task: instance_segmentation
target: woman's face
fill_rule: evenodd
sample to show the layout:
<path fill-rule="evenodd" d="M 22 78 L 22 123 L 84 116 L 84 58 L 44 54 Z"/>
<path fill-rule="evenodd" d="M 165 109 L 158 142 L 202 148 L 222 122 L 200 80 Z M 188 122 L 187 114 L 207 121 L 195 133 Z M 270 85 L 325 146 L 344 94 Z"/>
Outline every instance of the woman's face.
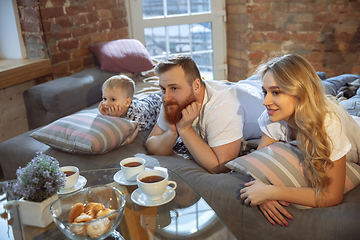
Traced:
<path fill-rule="evenodd" d="M 294 125 L 295 123 L 294 115 L 295 111 L 295 102 L 296 100 L 294 96 L 285 93 L 281 91 L 276 82 L 273 74 L 271 71 L 267 71 L 263 79 L 263 87 L 262 87 L 264 95 L 264 100 L 263 104 L 267 109 L 268 114 L 271 122 L 276 122 L 282 120 L 286 121 L 290 125 Z"/>

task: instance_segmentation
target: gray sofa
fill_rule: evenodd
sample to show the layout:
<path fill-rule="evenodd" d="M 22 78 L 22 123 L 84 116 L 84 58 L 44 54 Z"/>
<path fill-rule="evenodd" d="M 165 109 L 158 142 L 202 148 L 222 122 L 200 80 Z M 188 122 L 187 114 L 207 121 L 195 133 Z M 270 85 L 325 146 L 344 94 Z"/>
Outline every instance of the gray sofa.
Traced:
<path fill-rule="evenodd" d="M 210 174 L 193 161 L 176 154 L 168 157 L 147 155 L 144 143 L 150 131 L 140 132 L 132 143 L 100 155 L 72 154 L 59 151 L 35 140 L 28 136 L 37 128 L 64 116 L 80 111 L 96 111 L 97 104 L 101 99 L 101 93 L 100 89 L 102 82 L 114 73 L 101 71 L 97 66 L 75 74 L 71 76 L 58 79 L 32 87 L 24 94 L 29 118 L 29 125 L 32 130 L 0 144 L 0 162 L 6 179 L 12 179 L 16 177 L 15 173 L 17 168 L 25 166 L 35 155 L 37 151 L 41 151 L 56 158 L 63 165 L 76 165 L 82 170 L 118 167 L 121 159 L 132 156 L 140 156 L 145 158 L 148 166 L 163 166 L 173 171 L 183 178 L 192 188 L 196 190 L 213 209 L 238 239 L 322 239 L 326 240 L 337 239 L 359 239 L 360 235 L 358 232 L 360 220 L 360 185 L 344 196 L 343 203 L 335 207 L 327 208 L 318 208 L 302 210 L 291 205 L 286 209 L 294 216 L 294 220 L 289 221 L 289 227 L 273 226 L 267 221 L 257 207 L 247 207 L 240 198 L 240 190 L 245 182 L 250 180 L 248 176 L 237 173 Z M 334 85 L 330 80 L 327 85 L 328 89 L 335 89 Z M 142 80 L 138 80 L 140 85 Z"/>

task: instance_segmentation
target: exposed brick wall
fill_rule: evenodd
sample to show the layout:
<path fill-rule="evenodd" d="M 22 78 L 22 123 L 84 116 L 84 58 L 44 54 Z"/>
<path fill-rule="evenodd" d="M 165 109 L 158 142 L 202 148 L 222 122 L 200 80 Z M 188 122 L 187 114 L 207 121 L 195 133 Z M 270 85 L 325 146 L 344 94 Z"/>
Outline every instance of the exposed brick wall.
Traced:
<path fill-rule="evenodd" d="M 27 53 L 27 57 L 31 59 L 42 59 L 50 57 L 53 69 L 53 75 L 40 78 L 0 90 L 0 143 L 6 140 L 28 131 L 27 117 L 23 97 L 23 92 L 33 86 L 37 84 L 74 73 L 90 67 L 94 66 L 94 59 L 92 54 L 88 51 L 88 46 L 95 43 L 109 41 L 124 38 L 129 38 L 128 31 L 127 15 L 124 0 L 39 0 L 39 5 L 37 0 L 17 0 L 22 33 Z"/>
<path fill-rule="evenodd" d="M 345 73 L 360 74 L 360 2 L 355 0 L 344 0 L 340 1 L 326 0 L 226 0 L 227 18 L 227 37 L 229 76 L 229 81 L 237 81 L 253 74 L 254 68 L 269 57 L 277 53 L 283 53 L 294 52 L 306 57 L 312 64 L 317 71 L 325 71 L 329 77 Z"/>
<path fill-rule="evenodd" d="M 53 69 L 53 79 L 75 73 L 84 69 L 94 66 L 94 60 L 93 56 L 89 51 L 88 46 L 100 42 L 105 42 L 118 39 L 129 38 L 128 31 L 127 14 L 124 0 L 38 0 L 21 0 L 17 0 L 21 26 L 27 52 L 28 58 L 35 59 L 41 59 L 50 56 Z"/>

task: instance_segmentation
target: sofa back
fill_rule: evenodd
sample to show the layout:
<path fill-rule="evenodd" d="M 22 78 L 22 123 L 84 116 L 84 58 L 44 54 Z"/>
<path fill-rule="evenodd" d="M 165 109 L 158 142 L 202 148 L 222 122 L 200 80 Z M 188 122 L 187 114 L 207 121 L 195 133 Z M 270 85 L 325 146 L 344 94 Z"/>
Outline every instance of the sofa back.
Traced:
<path fill-rule="evenodd" d="M 69 76 L 60 78 L 32 87 L 23 93 L 26 108 L 29 128 L 31 130 L 48 124 L 58 119 L 76 112 L 101 101 L 102 96 L 101 87 L 104 81 L 115 74 L 115 73 L 104 71 L 97 66 L 76 73 Z"/>

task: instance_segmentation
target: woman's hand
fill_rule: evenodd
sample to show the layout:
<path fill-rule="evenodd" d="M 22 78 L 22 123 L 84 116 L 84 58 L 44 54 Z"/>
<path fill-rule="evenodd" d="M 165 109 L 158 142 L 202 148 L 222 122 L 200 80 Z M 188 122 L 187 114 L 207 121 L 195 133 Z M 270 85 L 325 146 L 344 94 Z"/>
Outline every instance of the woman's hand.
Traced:
<path fill-rule="evenodd" d="M 271 193 L 271 189 L 272 185 L 268 185 L 258 180 L 254 180 L 244 184 L 246 187 L 240 190 L 241 196 L 241 197 L 247 205 L 252 206 L 258 205 L 268 200 L 272 200 L 270 199 Z"/>
<path fill-rule="evenodd" d="M 288 206 L 289 203 L 282 201 L 271 200 L 272 185 L 268 185 L 258 180 L 255 180 L 244 184 L 248 186 L 240 190 L 241 197 L 247 205 L 252 206 L 259 205 L 260 209 L 269 222 L 275 225 L 275 222 L 282 226 L 288 226 L 288 223 L 284 217 L 284 216 L 289 219 L 293 220 L 292 215 L 287 212 L 283 206 Z"/>
<path fill-rule="evenodd" d="M 288 203 L 283 201 L 279 201 L 271 200 L 272 201 L 267 201 L 259 205 L 259 207 L 262 212 L 269 222 L 273 225 L 275 225 L 275 222 L 282 226 L 288 226 L 288 223 L 284 217 L 284 216 L 291 220 L 293 220 L 293 219 L 292 215 L 287 212 L 283 206 L 287 206 L 290 204 Z"/>

